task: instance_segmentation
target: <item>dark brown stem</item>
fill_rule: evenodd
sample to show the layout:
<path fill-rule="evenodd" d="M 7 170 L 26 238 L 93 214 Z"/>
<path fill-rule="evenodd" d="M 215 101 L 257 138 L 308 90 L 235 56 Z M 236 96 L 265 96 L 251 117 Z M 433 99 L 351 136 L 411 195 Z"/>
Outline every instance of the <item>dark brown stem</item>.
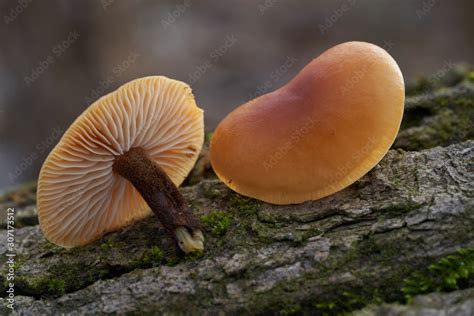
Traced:
<path fill-rule="evenodd" d="M 149 206 L 164 227 L 167 232 L 178 244 L 185 253 L 203 249 L 203 237 L 199 220 L 191 211 L 178 189 L 162 169 L 154 162 L 150 158 L 144 149 L 140 148 L 132 148 L 126 153 L 116 158 L 113 165 L 113 170 L 117 173 L 131 182 Z"/>

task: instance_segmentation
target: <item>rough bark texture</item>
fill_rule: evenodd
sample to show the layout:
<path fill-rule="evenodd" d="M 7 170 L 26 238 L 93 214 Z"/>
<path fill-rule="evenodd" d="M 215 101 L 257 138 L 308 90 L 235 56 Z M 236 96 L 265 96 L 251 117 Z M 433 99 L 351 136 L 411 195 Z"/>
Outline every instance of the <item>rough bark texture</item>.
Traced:
<path fill-rule="evenodd" d="M 109 234 L 100 241 L 89 246 L 67 250 L 53 245 L 44 240 L 38 226 L 27 226 L 34 221 L 20 222 L 24 227 L 16 230 L 17 251 L 16 266 L 16 309 L 19 314 L 44 314 L 151 313 L 214 314 L 222 311 L 231 314 L 303 314 L 334 314 L 360 309 L 369 304 L 384 304 L 365 308 L 357 313 L 367 315 L 421 312 L 427 314 L 428 306 L 438 314 L 449 307 L 456 311 L 473 313 L 474 298 L 471 290 L 417 297 L 408 305 L 387 304 L 393 302 L 406 302 L 408 281 L 430 273 L 430 266 L 457 252 L 460 248 L 468 250 L 466 257 L 455 257 L 454 262 L 463 262 L 474 271 L 472 257 L 474 246 L 474 143 L 471 139 L 473 130 L 473 85 L 468 74 L 453 87 L 441 89 L 408 99 L 406 117 L 411 123 L 405 125 L 395 146 L 417 151 L 391 150 L 379 165 L 352 186 L 327 198 L 298 205 L 276 206 L 245 198 L 232 192 L 217 180 L 207 179 L 192 180 L 196 185 L 181 189 L 193 210 L 202 220 L 206 237 L 204 254 L 179 258 L 158 222 L 150 217 L 123 230 Z M 34 204 L 34 185 L 4 196 L 0 200 L 2 207 L 15 206 L 18 216 Z M 466 132 L 459 134 L 457 128 L 442 131 L 448 136 L 440 139 L 440 121 L 433 118 L 446 109 L 468 120 Z M 474 273 L 467 273 L 453 287 L 469 288 L 474 286 Z M 4 259 L 6 235 L 0 236 L 0 252 Z M 418 129 L 435 130 L 428 137 Z M 420 293 L 430 292 L 431 287 L 420 287 Z M 438 103 L 438 95 L 443 95 L 443 104 Z M 6 266 L 2 259 L 0 268 L 5 272 Z M 7 312 L 3 299 L 1 312 Z M 205 164 L 201 161 L 200 167 L 205 174 Z M 410 110 L 419 108 L 431 110 L 427 111 Z"/>
<path fill-rule="evenodd" d="M 435 293 L 427 295 L 418 296 L 410 305 L 384 304 L 377 306 L 372 306 L 354 313 L 354 316 L 373 316 L 377 315 L 392 316 L 426 316 L 441 315 L 472 316 L 474 309 L 474 289 L 469 289 L 448 293 Z"/>
<path fill-rule="evenodd" d="M 401 130 L 393 147 L 408 150 L 417 150 L 430 148 L 436 146 L 444 146 L 467 139 L 474 139 L 474 91 L 473 87 L 474 77 L 472 67 L 465 66 L 455 68 L 443 77 L 436 80 L 427 81 L 423 79 L 414 87 L 407 91 L 415 94 L 407 98 Z M 438 84 L 444 84 L 441 88 Z"/>

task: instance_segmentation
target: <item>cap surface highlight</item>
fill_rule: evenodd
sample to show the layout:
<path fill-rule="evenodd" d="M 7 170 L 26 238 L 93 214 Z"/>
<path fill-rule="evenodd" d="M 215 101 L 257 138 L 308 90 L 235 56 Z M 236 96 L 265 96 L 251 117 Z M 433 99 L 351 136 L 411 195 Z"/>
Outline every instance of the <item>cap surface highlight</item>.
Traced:
<path fill-rule="evenodd" d="M 220 124 L 214 133 L 211 143 L 211 163 L 218 177 L 232 189 L 241 194 L 275 204 L 292 204 L 321 198 L 347 187 L 365 174 L 381 160 L 395 140 L 402 119 L 405 94 L 402 74 L 394 59 L 383 49 L 375 45 L 362 42 L 348 42 L 336 46 L 326 51 L 303 68 L 299 74 L 284 87 L 250 101 L 231 112 Z"/>

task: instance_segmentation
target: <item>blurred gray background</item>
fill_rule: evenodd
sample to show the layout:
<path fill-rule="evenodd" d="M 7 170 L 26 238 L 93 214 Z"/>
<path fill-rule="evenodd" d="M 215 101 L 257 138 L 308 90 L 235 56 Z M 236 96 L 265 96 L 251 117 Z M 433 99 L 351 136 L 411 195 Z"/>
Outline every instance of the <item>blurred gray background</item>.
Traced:
<path fill-rule="evenodd" d="M 270 0 L 248 1 L 145 1 L 135 0 L 45 1 L 17 0 L 1 2 L 0 34 L 2 39 L 0 50 L 0 185 L 1 190 L 37 177 L 43 160 L 73 120 L 94 100 L 132 79 L 148 75 L 163 75 L 190 83 L 199 104 L 205 111 L 206 129 L 211 131 L 221 119 L 236 106 L 258 95 L 274 90 L 287 82 L 307 63 L 326 49 L 338 43 L 353 40 L 369 41 L 385 47 L 398 62 L 407 82 L 458 62 L 473 62 L 474 30 L 474 0 L 423 0 L 402 1 L 396 0 L 292 1 Z"/>

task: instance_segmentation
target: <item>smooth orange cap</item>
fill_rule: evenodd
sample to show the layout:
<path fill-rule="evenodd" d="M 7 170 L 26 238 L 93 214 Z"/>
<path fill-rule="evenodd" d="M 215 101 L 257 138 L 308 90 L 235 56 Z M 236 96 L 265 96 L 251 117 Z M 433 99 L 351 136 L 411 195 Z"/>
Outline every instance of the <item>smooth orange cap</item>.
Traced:
<path fill-rule="evenodd" d="M 212 166 L 219 178 L 232 189 L 241 194 L 275 204 L 292 204 L 322 198 L 348 186 L 364 175 L 382 159 L 394 141 L 400 126 L 404 105 L 404 83 L 402 74 L 396 62 L 384 49 L 372 44 L 361 42 L 348 42 L 336 46 L 326 51 L 307 65 L 295 78 L 282 88 L 252 100 L 231 112 L 219 125 L 213 135 L 210 149 Z"/>

